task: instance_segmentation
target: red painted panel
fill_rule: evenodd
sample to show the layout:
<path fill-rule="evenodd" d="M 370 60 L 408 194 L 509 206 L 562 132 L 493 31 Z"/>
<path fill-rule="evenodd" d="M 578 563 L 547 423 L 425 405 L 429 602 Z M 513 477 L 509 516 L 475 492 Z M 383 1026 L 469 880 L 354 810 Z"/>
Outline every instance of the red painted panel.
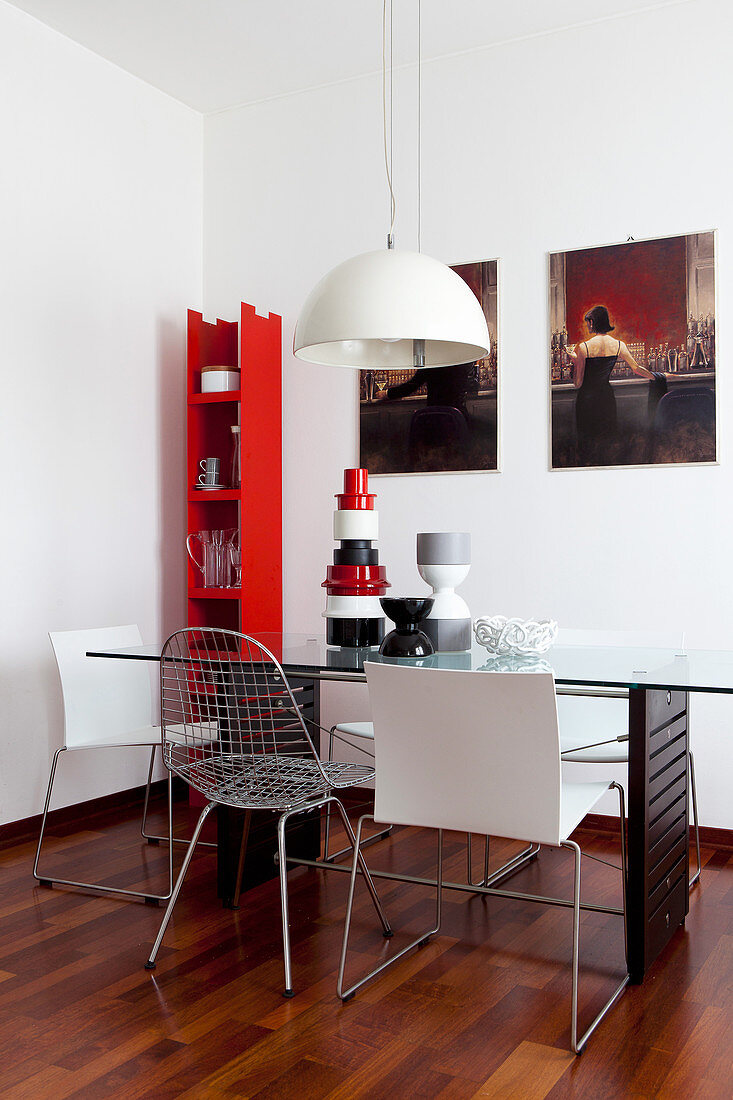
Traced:
<path fill-rule="evenodd" d="M 241 417 L 243 629 L 251 631 L 282 631 L 282 395 L 281 318 L 273 313 L 264 318 L 257 315 L 253 307 L 243 302 L 241 312 Z"/>
<path fill-rule="evenodd" d="M 611 335 L 628 343 L 638 341 L 655 344 L 667 339 L 672 345 L 684 343 L 686 333 L 686 240 L 683 236 L 566 252 L 566 309 L 569 338 L 572 344 L 587 337 L 583 316 L 595 305 L 605 305 L 609 311 L 614 329 Z"/>

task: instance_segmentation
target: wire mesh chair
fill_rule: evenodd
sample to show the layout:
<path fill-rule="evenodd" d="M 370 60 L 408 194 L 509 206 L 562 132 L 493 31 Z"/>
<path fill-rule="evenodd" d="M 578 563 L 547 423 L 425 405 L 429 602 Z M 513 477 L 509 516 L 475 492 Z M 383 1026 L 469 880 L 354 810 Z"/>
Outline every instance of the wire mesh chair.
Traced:
<path fill-rule="evenodd" d="M 196 826 L 146 967 L 152 969 L 202 828 L 211 809 L 218 803 L 247 811 L 268 810 L 279 813 L 278 845 L 286 998 L 293 995 L 288 911 L 285 827 L 290 816 L 333 804 L 338 812 L 353 849 L 355 838 L 342 803 L 331 791 L 370 781 L 374 776 L 373 766 L 320 761 L 286 677 L 275 656 L 255 639 L 233 631 L 201 627 L 176 631 L 164 644 L 161 655 L 161 725 L 164 762 L 172 774 L 179 776 L 207 799 Z M 361 852 L 357 857 L 385 935 L 392 934 Z M 244 862 L 241 850 L 239 876 Z"/>

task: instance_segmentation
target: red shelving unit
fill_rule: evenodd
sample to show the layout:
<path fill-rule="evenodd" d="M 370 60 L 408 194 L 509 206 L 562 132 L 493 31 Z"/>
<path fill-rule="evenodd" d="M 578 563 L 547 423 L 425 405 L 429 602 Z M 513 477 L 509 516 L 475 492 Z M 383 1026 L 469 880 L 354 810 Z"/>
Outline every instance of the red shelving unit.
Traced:
<path fill-rule="evenodd" d="M 188 310 L 187 381 L 187 508 L 188 532 L 238 527 L 242 552 L 242 588 L 204 588 L 200 571 L 188 560 L 188 624 L 192 626 L 215 626 L 247 632 L 282 631 L 282 444 L 281 319 L 278 315 L 258 316 L 252 306 L 242 303 L 240 321 L 208 323 L 199 312 Z M 195 490 L 200 458 L 219 456 L 222 482 L 228 486 L 232 447 L 231 426 L 240 424 L 241 487 L 209 491 Z M 218 364 L 241 369 L 241 391 L 201 394 L 201 367 Z"/>

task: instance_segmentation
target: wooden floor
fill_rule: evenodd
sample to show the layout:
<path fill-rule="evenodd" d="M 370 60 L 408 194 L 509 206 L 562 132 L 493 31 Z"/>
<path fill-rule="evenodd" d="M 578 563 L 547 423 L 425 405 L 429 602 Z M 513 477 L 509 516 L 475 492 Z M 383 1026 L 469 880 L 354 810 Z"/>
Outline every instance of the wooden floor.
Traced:
<path fill-rule="evenodd" d="M 296 998 L 283 1000 L 278 884 L 269 882 L 246 894 L 239 913 L 222 909 L 216 899 L 215 855 L 196 854 L 153 974 L 142 969 L 163 910 L 57 888 L 37 888 L 31 876 L 32 844 L 24 842 L 0 853 L 0 1095 L 4 1098 L 188 1097 L 329 1098 L 496 1097 L 539 1098 L 726 1098 L 733 1096 L 733 852 L 705 849 L 702 884 L 693 891 L 687 926 L 677 934 L 642 986 L 629 988 L 578 1059 L 569 1053 L 570 917 L 568 910 L 446 892 L 443 933 L 342 1006 L 334 991 L 348 876 L 296 868 L 289 874 Z M 165 849 L 141 845 L 135 818 L 128 812 L 110 828 L 73 834 L 59 829 L 45 867 L 48 874 L 104 874 L 117 884 L 150 883 L 165 864 Z M 380 936 L 368 898 L 358 895 L 352 968 L 367 965 L 430 921 L 433 902 L 424 888 L 381 882 L 382 900 L 398 933 L 388 945 Z M 624 968 L 620 917 L 584 914 L 581 946 L 581 1024 L 603 1000 Z M 368 851 L 371 865 L 427 875 L 434 864 L 433 836 L 404 829 Z M 538 861 L 511 881 L 519 889 L 570 894 L 571 853 L 543 850 Z M 589 858 L 584 861 L 583 896 L 615 904 L 620 900 L 619 872 Z M 588 853 L 613 861 L 617 854 L 612 838 L 586 833 L 578 838 Z M 455 879 L 465 872 L 463 838 L 447 835 L 448 872 Z M 492 865 L 511 850 L 496 841 Z"/>

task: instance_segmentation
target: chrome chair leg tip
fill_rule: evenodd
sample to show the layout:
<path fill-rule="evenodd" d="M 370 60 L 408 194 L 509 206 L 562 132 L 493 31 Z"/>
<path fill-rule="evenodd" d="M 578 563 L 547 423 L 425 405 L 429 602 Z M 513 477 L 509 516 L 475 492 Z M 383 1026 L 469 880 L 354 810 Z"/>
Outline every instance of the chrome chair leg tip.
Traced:
<path fill-rule="evenodd" d="M 54 884 L 52 880 L 42 879 L 38 880 L 40 886 L 47 888 L 52 888 Z"/>
<path fill-rule="evenodd" d="M 157 908 L 159 907 L 160 900 L 156 897 L 150 896 L 146 896 L 144 900 L 145 901 L 145 905 Z"/>
<path fill-rule="evenodd" d="M 285 989 L 282 994 L 283 997 L 287 999 L 292 999 L 295 995 L 294 989 Z"/>
<path fill-rule="evenodd" d="M 144 968 L 147 970 L 151 971 L 156 969 L 156 963 L 149 960 L 145 963 Z"/>
<path fill-rule="evenodd" d="M 417 945 L 418 949 L 426 945 L 430 942 L 431 936 L 429 935 L 419 941 Z"/>
<path fill-rule="evenodd" d="M 384 930 L 383 933 L 383 937 L 385 938 L 389 938 L 393 937 L 394 933 L 392 929 L 390 928 L 391 929 Z"/>
<path fill-rule="evenodd" d="M 353 999 L 356 993 L 352 991 L 345 994 L 340 997 L 343 1004 L 347 1003 Z"/>
<path fill-rule="evenodd" d="M 147 839 L 147 843 L 152 846 L 159 846 L 160 842 L 157 837 L 149 837 L 145 839 Z"/>

